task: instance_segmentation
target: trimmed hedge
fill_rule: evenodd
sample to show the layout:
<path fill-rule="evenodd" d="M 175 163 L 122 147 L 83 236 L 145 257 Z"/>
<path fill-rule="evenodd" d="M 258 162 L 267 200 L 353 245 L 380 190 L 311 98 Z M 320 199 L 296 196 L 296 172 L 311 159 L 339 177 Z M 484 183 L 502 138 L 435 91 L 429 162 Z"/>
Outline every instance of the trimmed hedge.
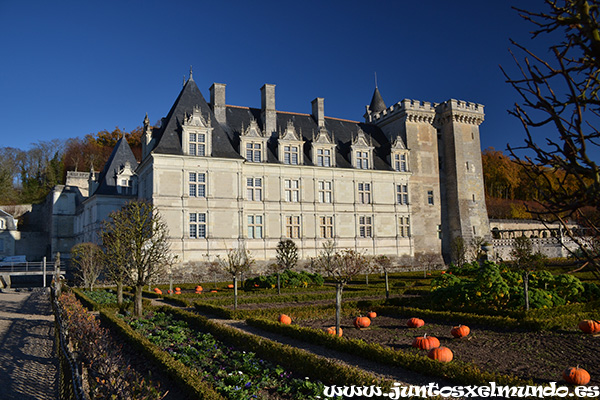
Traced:
<path fill-rule="evenodd" d="M 293 325 L 285 325 L 275 322 L 257 318 L 250 318 L 245 321 L 251 325 L 269 331 L 285 335 L 294 338 L 362 357 L 374 361 L 404 368 L 416 372 L 447 379 L 461 384 L 486 385 L 493 381 L 500 385 L 516 385 L 533 384 L 532 381 L 526 381 L 516 377 L 483 371 L 474 364 L 457 360 L 447 363 L 441 363 L 430 359 L 422 355 L 403 352 L 384 347 L 378 344 L 371 344 L 361 340 L 344 338 L 331 335 L 319 330 Z"/>
<path fill-rule="evenodd" d="M 163 312 L 172 314 L 185 321 L 194 329 L 212 334 L 225 343 L 242 350 L 254 352 L 260 357 L 280 365 L 301 375 L 312 377 L 330 385 L 352 385 L 363 386 L 375 385 L 387 388 L 391 387 L 392 383 L 378 378 L 355 367 L 342 365 L 330 360 L 291 346 L 286 345 L 255 335 L 249 334 L 234 328 L 213 322 L 202 316 L 180 309 L 164 306 L 158 309 Z"/>
<path fill-rule="evenodd" d="M 201 377 L 196 370 L 188 367 L 179 361 L 175 359 L 152 343 L 146 338 L 134 331 L 123 319 L 119 317 L 111 310 L 105 309 L 100 309 L 100 316 L 103 323 L 110 326 L 124 337 L 128 343 L 141 353 L 148 359 L 157 365 L 172 379 L 176 382 L 181 389 L 191 399 L 220 400 L 226 399 L 216 392 L 211 385 L 201 379 Z"/>

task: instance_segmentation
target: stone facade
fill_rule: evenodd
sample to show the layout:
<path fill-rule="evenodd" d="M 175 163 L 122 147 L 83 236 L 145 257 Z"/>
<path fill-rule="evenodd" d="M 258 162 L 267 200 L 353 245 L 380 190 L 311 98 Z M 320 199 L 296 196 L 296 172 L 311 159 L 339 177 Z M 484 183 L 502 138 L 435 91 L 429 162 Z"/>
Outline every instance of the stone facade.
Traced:
<path fill-rule="evenodd" d="M 214 83 L 210 89 L 210 103 L 206 102 L 190 76 L 168 114 L 157 127 L 151 127 L 146 115 L 142 143 L 142 159 L 139 164 L 126 156 L 125 144 L 118 144 L 107 167 L 99 175 L 90 177 L 89 194 L 76 209 L 73 229 L 78 241 L 96 241 L 100 222 L 131 198 L 148 199 L 159 209 L 170 230 L 172 250 L 183 265 L 207 261 L 244 241 L 255 259 L 266 263 L 275 258 L 275 248 L 280 239 L 291 238 L 297 243 L 303 260 L 315 256 L 326 241 L 333 240 L 339 248 L 350 248 L 369 254 L 385 254 L 394 258 L 422 253 L 448 254 L 451 240 L 460 235 L 469 241 L 473 236 L 490 237 L 483 190 L 479 125 L 484 119 L 483 106 L 455 100 L 439 104 L 408 100 L 386 107 L 377 88 L 362 122 L 326 117 L 324 98 L 316 98 L 311 104 L 312 114 L 284 112 L 276 110 L 275 85 L 265 84 L 261 89 L 261 109 L 226 105 L 225 84 Z"/>

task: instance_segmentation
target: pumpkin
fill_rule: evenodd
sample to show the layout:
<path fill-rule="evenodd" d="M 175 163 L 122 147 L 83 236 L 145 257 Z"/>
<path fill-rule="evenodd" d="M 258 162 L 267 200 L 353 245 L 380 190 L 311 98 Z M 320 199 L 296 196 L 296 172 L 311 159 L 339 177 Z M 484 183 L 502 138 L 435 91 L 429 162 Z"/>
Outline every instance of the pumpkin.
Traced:
<path fill-rule="evenodd" d="M 181 288 L 177 287 L 175 288 L 175 292 L 181 292 Z"/>
<path fill-rule="evenodd" d="M 432 359 L 435 360 L 442 362 L 449 362 L 453 359 L 453 355 L 452 351 L 448 348 L 443 346 L 439 346 L 441 347 L 434 348 L 430 350 L 427 356 Z"/>
<path fill-rule="evenodd" d="M 217 290 L 213 289 L 214 290 L 210 290 L 211 293 L 217 293 Z"/>
<path fill-rule="evenodd" d="M 585 333 L 591 334 L 598 333 L 600 332 L 600 322 L 593 320 L 582 320 L 579 324 L 578 326 L 580 330 L 581 330 Z"/>
<path fill-rule="evenodd" d="M 233 284 L 229 284 L 227 287 L 231 289 L 235 288 L 234 287 L 234 285 Z"/>
<path fill-rule="evenodd" d="M 572 367 L 566 369 L 563 373 L 563 377 L 567 383 L 578 385 L 587 385 L 591 379 L 589 373 L 584 369 L 578 366 L 574 368 Z"/>
<path fill-rule="evenodd" d="M 417 328 L 421 327 L 425 324 L 423 320 L 418 318 L 412 317 L 414 318 L 409 319 L 407 323 L 407 326 L 410 328 Z"/>
<path fill-rule="evenodd" d="M 158 288 L 155 288 L 154 290 L 156 294 L 162 295 L 163 293 L 161 292 L 163 291 Z"/>
<path fill-rule="evenodd" d="M 327 333 L 332 335 L 336 335 L 336 327 L 334 326 L 327 328 Z M 343 333 L 343 331 L 341 327 L 340 327 L 338 336 L 341 337 Z"/>
<path fill-rule="evenodd" d="M 460 325 L 453 327 L 450 332 L 451 333 L 453 337 L 458 338 L 464 337 L 468 335 L 469 335 L 470 331 L 469 327 L 465 325 Z"/>
<path fill-rule="evenodd" d="M 366 327 L 370 326 L 371 321 L 368 317 L 364 317 L 360 316 L 356 318 L 355 317 L 354 323 L 355 327 L 359 329 L 364 328 L 368 328 Z"/>
<path fill-rule="evenodd" d="M 288 325 L 291 324 L 291 320 L 292 321 L 290 317 L 284 314 L 281 314 L 278 319 L 278 320 L 280 323 Z"/>
<path fill-rule="evenodd" d="M 203 291 L 203 290 L 202 286 L 198 285 L 199 286 L 196 286 L 195 290 L 197 291 L 201 291 L 199 292 Z"/>
<path fill-rule="evenodd" d="M 371 319 L 373 319 L 377 317 L 377 316 L 376 312 L 370 311 L 372 312 L 367 313 L 367 317 Z"/>
<path fill-rule="evenodd" d="M 424 336 L 415 338 L 412 344 L 412 346 L 420 349 L 426 350 L 430 350 L 432 349 L 440 346 L 440 342 L 439 341 L 436 337 L 430 336 L 428 338 L 427 334 L 424 334 Z"/>

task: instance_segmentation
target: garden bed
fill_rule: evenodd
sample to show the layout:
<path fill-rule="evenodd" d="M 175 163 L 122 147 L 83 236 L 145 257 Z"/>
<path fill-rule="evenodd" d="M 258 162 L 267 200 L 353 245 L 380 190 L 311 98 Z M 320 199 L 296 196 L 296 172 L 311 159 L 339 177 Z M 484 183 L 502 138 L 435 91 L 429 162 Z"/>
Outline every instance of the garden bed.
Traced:
<path fill-rule="evenodd" d="M 455 325 L 447 322 L 426 321 L 425 326 L 417 329 L 410 329 L 406 326 L 407 318 L 378 316 L 367 329 L 358 330 L 353 325 L 353 318 L 346 317 L 342 318 L 343 337 L 361 339 L 368 343 L 375 343 L 391 349 L 417 354 L 426 355 L 426 351 L 415 349 L 411 345 L 415 337 L 425 335 L 438 337 L 442 346 L 447 346 L 453 351 L 455 360 L 472 362 L 483 370 L 507 375 L 511 375 L 540 384 L 562 380 L 562 373 L 565 368 L 578 365 L 588 371 L 592 377 L 591 385 L 600 385 L 600 366 L 597 361 L 600 348 L 600 338 L 584 334 L 575 327 L 570 330 L 533 332 L 523 330 L 495 328 L 491 329 L 484 326 L 470 324 L 471 332 L 466 338 L 454 339 L 449 330 Z M 299 321 L 297 325 L 323 330 L 335 324 L 334 317 Z"/>

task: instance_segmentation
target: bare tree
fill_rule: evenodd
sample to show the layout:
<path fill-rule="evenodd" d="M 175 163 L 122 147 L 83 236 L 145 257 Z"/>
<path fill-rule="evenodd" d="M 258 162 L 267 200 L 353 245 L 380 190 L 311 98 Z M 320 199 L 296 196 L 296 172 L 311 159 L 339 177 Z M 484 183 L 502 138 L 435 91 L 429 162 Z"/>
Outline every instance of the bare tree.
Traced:
<path fill-rule="evenodd" d="M 341 251 L 335 251 L 335 247 L 333 242 L 329 241 L 323 244 L 323 249 L 317 257 L 313 261 L 314 268 L 319 271 L 333 278 L 336 284 L 336 336 L 340 330 L 341 310 L 342 296 L 343 287 L 355 276 L 364 270 L 367 265 L 369 264 L 370 260 L 362 254 L 353 250 L 346 249 Z"/>
<path fill-rule="evenodd" d="M 599 5 L 596 1 L 576 0 L 545 0 L 547 12 L 533 12 L 516 8 L 521 17 L 535 25 L 532 38 L 548 34 L 560 36 L 561 42 L 550 46 L 550 55 L 543 58 L 524 46 L 513 41 L 512 44 L 524 54 L 522 62 L 514 56 L 519 73 L 512 76 L 502 69 L 508 83 L 520 94 L 521 101 L 509 112 L 520 120 L 526 133 L 524 145 L 519 147 L 508 146 L 510 153 L 524 169 L 529 180 L 539 188 L 538 202 L 543 207 L 542 211 L 528 210 L 543 220 L 557 220 L 561 222 L 567 235 L 576 243 L 585 262 L 591 266 L 596 278 L 600 280 L 600 253 L 592 246 L 585 246 L 588 239 L 576 234 L 567 224 L 568 219 L 579 221 L 588 229 L 587 236 L 600 237 L 600 169 L 595 159 L 600 146 L 600 78 L 598 71 L 600 64 L 600 42 Z"/>
<path fill-rule="evenodd" d="M 289 239 L 285 239 L 278 242 L 276 250 L 276 254 L 277 264 L 272 264 L 272 268 L 276 270 L 275 271 L 277 275 L 277 286 L 278 294 L 281 294 L 280 287 L 280 276 L 281 272 L 285 271 L 290 270 L 296 266 L 298 259 L 298 248 L 294 241 Z"/>
<path fill-rule="evenodd" d="M 424 278 L 426 278 L 428 272 L 436 269 L 444 265 L 443 260 L 439 254 L 431 252 L 424 252 L 420 253 L 415 253 L 415 263 L 423 267 L 424 274 Z"/>
<path fill-rule="evenodd" d="M 453 263 L 458 267 L 462 267 L 467 261 L 467 250 L 465 244 L 464 238 L 461 236 L 457 236 L 451 243 L 450 247 L 451 257 Z"/>
<path fill-rule="evenodd" d="M 92 290 L 96 281 L 102 272 L 103 268 L 101 257 L 102 251 L 99 246 L 93 243 L 87 242 L 75 245 L 71 250 L 71 259 L 77 267 L 78 271 L 78 275 L 85 288 Z"/>
<path fill-rule="evenodd" d="M 390 292 L 389 287 L 388 273 L 391 268 L 392 264 L 390 259 L 389 257 L 384 255 L 379 255 L 381 256 L 376 256 L 373 261 L 378 266 L 383 270 L 385 278 L 385 285 L 386 299 L 389 299 Z"/>
<path fill-rule="evenodd" d="M 237 248 L 230 248 L 223 258 L 218 255 L 216 256 L 216 260 L 221 269 L 232 276 L 234 289 L 234 311 L 237 310 L 238 294 L 237 280 L 239 276 L 250 271 L 253 264 L 254 264 L 254 260 L 251 255 L 249 250 L 245 247 L 245 242 L 240 242 Z"/>
<path fill-rule="evenodd" d="M 115 256 L 115 262 L 121 265 L 114 265 L 116 272 L 123 273 L 135 288 L 134 313 L 138 317 L 142 315 L 143 308 L 142 301 L 142 288 L 156 278 L 164 274 L 167 267 L 174 263 L 174 258 L 170 251 L 170 245 L 168 239 L 168 229 L 157 209 L 149 202 L 137 200 L 128 203 L 119 210 L 110 214 L 109 221 L 105 221 L 101 235 L 103 239 L 103 244 L 107 253 Z"/>

